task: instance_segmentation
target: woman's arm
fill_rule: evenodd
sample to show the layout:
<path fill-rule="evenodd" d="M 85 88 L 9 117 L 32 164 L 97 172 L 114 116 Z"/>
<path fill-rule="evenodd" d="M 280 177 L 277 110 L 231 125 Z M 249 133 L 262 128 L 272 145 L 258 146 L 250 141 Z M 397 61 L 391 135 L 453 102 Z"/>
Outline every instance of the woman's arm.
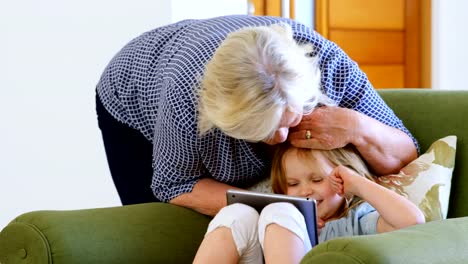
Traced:
<path fill-rule="evenodd" d="M 203 178 L 197 182 L 194 186 L 193 190 L 189 193 L 185 193 L 170 200 L 170 203 L 173 204 L 189 208 L 206 215 L 213 216 L 217 214 L 220 209 L 226 206 L 226 191 L 229 189 L 240 189 L 235 187 L 219 182 L 210 178 Z"/>
<path fill-rule="evenodd" d="M 384 175 L 396 172 L 417 156 L 417 143 L 402 122 L 380 96 L 369 81 L 366 75 L 359 67 L 339 46 L 316 33 L 309 34 L 305 33 L 298 36 L 309 36 L 305 41 L 314 44 L 319 60 L 319 65 L 322 75 L 321 87 L 324 93 L 339 106 L 333 107 L 318 108 L 309 116 L 305 116 L 303 120 L 304 125 L 298 130 L 292 130 L 290 140 L 297 147 L 324 149 L 330 149 L 342 147 L 348 144 L 355 144 L 370 167 L 376 175 Z M 309 142 L 305 141 L 305 132 L 311 129 L 313 141 Z M 311 119 L 314 124 L 307 126 L 307 119 Z"/>
<path fill-rule="evenodd" d="M 356 121 L 356 125 L 354 129 L 354 134 L 350 143 L 354 145 L 365 159 L 367 163 L 377 175 L 385 175 L 399 172 L 399 170 L 417 157 L 417 150 L 415 144 L 407 134 L 400 130 L 382 123 L 370 117 L 355 111 L 349 110 L 353 112 Z"/>
<path fill-rule="evenodd" d="M 333 171 L 330 177 L 332 188 L 340 195 L 350 194 L 358 196 L 369 203 L 379 212 L 380 216 L 377 223 L 377 232 L 380 233 L 394 230 L 425 222 L 424 216 L 420 209 L 410 201 L 404 197 L 386 188 L 359 175 L 355 172 L 348 168 L 343 166 L 338 166 Z"/>
<path fill-rule="evenodd" d="M 358 150 L 374 173 L 378 175 L 384 175 L 398 172 L 404 166 L 417 157 L 417 150 L 412 139 L 405 133 L 399 129 L 387 125 L 375 119 L 351 109 L 339 107 L 331 107 L 327 106 L 318 108 L 308 115 L 304 116 L 300 124 L 291 131 L 289 139 L 293 145 L 297 147 L 319 149 L 331 149 L 343 147 L 349 144 L 353 144 Z M 305 134 L 308 129 L 311 133 L 311 139 L 306 139 Z"/>

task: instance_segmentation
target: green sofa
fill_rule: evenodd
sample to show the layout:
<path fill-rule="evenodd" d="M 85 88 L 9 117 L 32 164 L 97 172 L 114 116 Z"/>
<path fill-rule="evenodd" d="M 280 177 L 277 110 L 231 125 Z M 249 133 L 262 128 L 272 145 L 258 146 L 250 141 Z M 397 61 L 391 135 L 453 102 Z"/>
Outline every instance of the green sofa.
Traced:
<path fill-rule="evenodd" d="M 63 264 L 86 263 L 190 263 L 201 241 L 210 218 L 187 209 L 163 203 L 151 203 L 128 206 L 66 211 L 39 211 L 26 213 L 13 220 L 0 232 L 0 264 L 20 263 L 46 263 Z M 426 150 L 433 141 L 448 135 L 458 136 L 456 159 L 451 192 L 448 219 L 416 226 L 384 234 L 336 239 L 318 245 L 305 256 L 302 263 L 468 263 L 468 216 L 468 185 L 468 91 L 445 91 L 414 89 L 384 90 L 379 91 L 384 99 L 413 133 L 420 143 L 422 152 Z"/>

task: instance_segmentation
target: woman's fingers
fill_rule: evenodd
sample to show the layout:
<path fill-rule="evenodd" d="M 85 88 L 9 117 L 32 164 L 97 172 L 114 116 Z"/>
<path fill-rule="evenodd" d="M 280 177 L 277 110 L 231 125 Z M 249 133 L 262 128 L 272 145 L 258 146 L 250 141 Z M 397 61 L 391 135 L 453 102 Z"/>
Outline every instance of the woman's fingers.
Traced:
<path fill-rule="evenodd" d="M 317 149 L 321 149 L 326 150 L 331 149 L 327 146 L 326 146 L 319 141 L 319 140 L 315 138 L 310 138 L 312 139 L 296 139 L 294 140 L 290 139 L 290 143 L 294 146 L 300 148 Z"/>

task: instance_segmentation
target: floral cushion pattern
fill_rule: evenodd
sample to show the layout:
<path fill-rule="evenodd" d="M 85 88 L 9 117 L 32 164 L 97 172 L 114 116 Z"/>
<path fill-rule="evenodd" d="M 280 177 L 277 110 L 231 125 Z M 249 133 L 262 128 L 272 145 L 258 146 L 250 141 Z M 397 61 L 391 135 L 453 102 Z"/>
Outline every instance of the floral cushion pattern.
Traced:
<path fill-rule="evenodd" d="M 448 136 L 434 142 L 426 152 L 403 168 L 398 174 L 376 177 L 376 182 L 406 197 L 420 208 L 423 212 L 427 222 L 437 220 L 445 219 L 447 215 L 451 185 L 451 180 L 455 162 L 456 144 L 457 136 Z"/>

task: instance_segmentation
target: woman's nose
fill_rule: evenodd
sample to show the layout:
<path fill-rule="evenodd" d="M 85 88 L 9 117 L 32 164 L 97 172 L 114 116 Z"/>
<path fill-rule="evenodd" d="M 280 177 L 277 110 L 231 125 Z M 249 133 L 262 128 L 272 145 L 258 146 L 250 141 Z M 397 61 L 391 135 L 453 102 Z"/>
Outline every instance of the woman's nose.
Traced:
<path fill-rule="evenodd" d="M 286 141 L 289 132 L 289 128 L 279 128 L 275 133 L 275 138 L 274 136 L 275 143 L 282 143 Z"/>

